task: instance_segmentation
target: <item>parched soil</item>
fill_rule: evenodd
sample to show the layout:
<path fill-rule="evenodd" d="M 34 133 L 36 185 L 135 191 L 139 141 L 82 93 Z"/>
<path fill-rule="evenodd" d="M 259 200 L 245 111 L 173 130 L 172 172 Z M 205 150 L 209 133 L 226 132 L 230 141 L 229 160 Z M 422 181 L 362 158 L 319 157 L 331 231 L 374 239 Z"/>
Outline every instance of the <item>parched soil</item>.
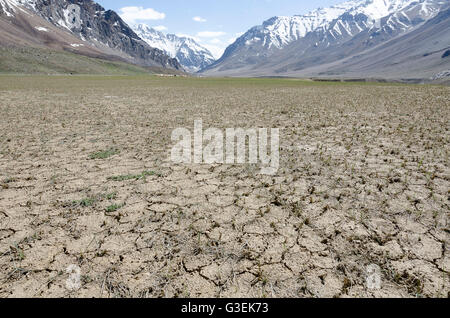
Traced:
<path fill-rule="evenodd" d="M 450 172 L 449 163 L 450 87 L 367 84 L 315 83 L 295 80 L 193 79 L 142 77 L 3 77 L 0 82 L 0 297 L 449 297 L 449 226 Z M 273 176 L 262 176 L 258 165 L 176 165 L 169 160 L 172 130 L 179 127 L 193 129 L 194 119 L 202 119 L 204 128 L 281 128 L 280 170 Z M 71 264 L 81 268 L 81 289 L 69 290 L 67 284 Z M 374 265 L 381 269 L 381 289 L 367 285 L 367 269 Z"/>

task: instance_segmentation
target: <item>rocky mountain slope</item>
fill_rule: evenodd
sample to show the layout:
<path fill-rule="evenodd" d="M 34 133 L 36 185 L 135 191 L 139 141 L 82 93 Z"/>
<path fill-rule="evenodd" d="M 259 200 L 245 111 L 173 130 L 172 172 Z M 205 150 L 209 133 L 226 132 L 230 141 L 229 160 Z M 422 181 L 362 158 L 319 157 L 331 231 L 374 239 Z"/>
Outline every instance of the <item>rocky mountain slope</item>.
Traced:
<path fill-rule="evenodd" d="M 266 21 L 261 25 L 251 29 L 229 46 L 222 57 L 203 71 L 207 75 L 256 76 L 274 75 L 278 76 L 293 75 L 297 76 L 310 75 L 322 75 L 326 71 L 322 68 L 319 73 L 308 69 L 333 63 L 337 63 L 356 54 L 364 52 L 421 27 L 425 22 L 433 18 L 449 6 L 449 0 L 356 0 L 345 2 L 340 5 L 324 9 L 319 9 L 303 16 L 283 17 L 275 17 Z M 343 75 L 337 71 L 326 75 L 336 76 Z M 369 74 L 353 72 L 361 77 L 370 76 Z M 445 41 L 441 41 L 440 48 L 445 49 Z M 404 74 L 411 77 L 415 74 Z"/>
<path fill-rule="evenodd" d="M 295 76 L 302 73 L 312 75 L 317 74 L 321 76 L 332 77 L 336 75 L 355 78 L 364 75 L 364 77 L 395 79 L 407 79 L 411 81 L 431 80 L 438 82 L 450 82 L 450 8 L 441 12 L 435 17 L 411 31 L 386 42 L 342 60 L 304 70 L 294 71 L 289 74 Z"/>
<path fill-rule="evenodd" d="M 162 51 L 152 47 L 138 37 L 134 31 L 113 11 L 105 9 L 91 0 L 80 1 L 76 0 L 0 0 L 0 45 L 5 46 L 32 46 L 62 49 L 86 55 L 111 59 L 116 59 L 139 65 L 151 67 L 159 67 L 178 70 L 183 69 L 176 59 L 170 57 Z"/>
<path fill-rule="evenodd" d="M 213 63 L 215 59 L 209 50 L 197 43 L 194 39 L 187 37 L 180 37 L 174 34 L 165 34 L 150 27 L 144 24 L 139 24 L 132 28 L 137 35 L 151 46 L 160 49 L 173 58 L 176 58 L 185 69 L 191 72 L 196 72 L 208 66 Z"/>

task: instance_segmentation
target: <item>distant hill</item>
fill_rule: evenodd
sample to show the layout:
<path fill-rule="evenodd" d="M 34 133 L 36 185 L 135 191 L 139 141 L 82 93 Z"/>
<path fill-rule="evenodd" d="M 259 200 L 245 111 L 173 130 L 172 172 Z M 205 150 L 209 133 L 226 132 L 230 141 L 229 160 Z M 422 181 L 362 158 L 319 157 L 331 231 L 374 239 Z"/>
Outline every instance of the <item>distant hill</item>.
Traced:
<path fill-rule="evenodd" d="M 123 62 L 91 57 L 64 51 L 39 48 L 27 47 L 18 48 L 16 47 L 0 47 L 0 74 L 61 74 L 84 74 L 119 75 L 134 75 L 154 73 L 163 73 L 176 74 L 177 72 L 166 68 L 156 67 L 145 67 Z"/>

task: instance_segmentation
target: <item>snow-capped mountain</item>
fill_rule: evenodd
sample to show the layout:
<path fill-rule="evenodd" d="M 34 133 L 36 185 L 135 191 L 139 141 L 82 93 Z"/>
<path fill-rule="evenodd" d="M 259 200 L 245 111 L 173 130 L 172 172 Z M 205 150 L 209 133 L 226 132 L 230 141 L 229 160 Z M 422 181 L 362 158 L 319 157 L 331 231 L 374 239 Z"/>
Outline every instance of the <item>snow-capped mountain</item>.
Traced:
<path fill-rule="evenodd" d="M 137 35 L 151 46 L 160 49 L 173 58 L 176 58 L 185 69 L 191 72 L 196 72 L 212 64 L 215 60 L 210 51 L 197 43 L 194 39 L 187 37 L 182 37 L 172 34 L 165 34 L 150 27 L 144 24 L 138 24 L 133 28 Z"/>
<path fill-rule="evenodd" d="M 299 70 L 318 64 L 323 64 L 335 61 L 382 43 L 411 30 L 437 15 L 442 10 L 448 7 L 450 0 L 353 0 L 327 8 L 321 8 L 304 15 L 297 15 L 290 17 L 274 17 L 250 29 L 225 50 L 224 55 L 209 67 L 204 70 L 206 74 L 239 75 L 257 75 L 278 74 L 294 69 Z"/>
<path fill-rule="evenodd" d="M 411 22 L 408 13 L 414 11 L 416 20 L 418 15 L 423 20 L 433 17 L 439 12 L 439 8 L 448 1 L 438 0 L 353 0 L 328 8 L 321 8 L 304 15 L 298 15 L 291 17 L 274 17 L 266 21 L 261 25 L 253 28 L 243 35 L 239 40 L 245 39 L 246 45 L 257 43 L 268 48 L 274 47 L 280 49 L 294 41 L 304 37 L 309 33 L 315 31 L 328 31 L 332 36 L 337 37 L 341 36 L 345 33 L 351 36 L 368 28 L 379 26 L 382 18 L 387 17 L 391 18 L 387 22 L 389 25 L 395 21 L 405 21 L 403 27 L 407 27 Z"/>
<path fill-rule="evenodd" d="M 102 6 L 91 0 L 0 0 L 0 18 L 7 23 L 9 31 L 15 33 L 16 42 L 20 43 L 20 37 L 26 36 L 30 42 L 40 39 L 43 46 L 52 47 L 57 46 L 63 49 L 68 49 L 80 54 L 101 56 L 109 59 L 113 58 L 145 66 L 158 67 L 183 70 L 178 61 L 157 48 L 152 47 L 138 37 L 134 31 L 123 21 L 117 13 L 111 10 L 105 10 Z M 72 37 L 78 38 L 75 42 Z"/>

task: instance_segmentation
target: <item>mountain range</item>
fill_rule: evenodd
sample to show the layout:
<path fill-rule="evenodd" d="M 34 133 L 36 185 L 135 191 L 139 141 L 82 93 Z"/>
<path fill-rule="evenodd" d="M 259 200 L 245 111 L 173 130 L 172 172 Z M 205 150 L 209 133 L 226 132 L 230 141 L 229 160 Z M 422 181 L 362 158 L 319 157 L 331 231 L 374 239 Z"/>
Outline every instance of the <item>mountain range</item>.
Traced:
<path fill-rule="evenodd" d="M 23 47 L 73 53 L 90 57 L 129 63 L 149 68 L 159 68 L 183 71 L 183 67 L 176 59 L 169 56 L 163 51 L 152 47 L 140 38 L 120 17 L 117 13 L 111 10 L 106 10 L 98 4 L 90 0 L 0 0 L 0 41 L 1 47 L 14 48 Z"/>
<path fill-rule="evenodd" d="M 160 49 L 173 58 L 176 58 L 185 69 L 194 73 L 203 69 L 213 63 L 215 59 L 209 50 L 197 43 L 193 38 L 174 35 L 176 34 L 165 34 L 152 28 L 145 24 L 139 24 L 133 27 L 133 28 L 137 35 L 151 46 Z"/>
<path fill-rule="evenodd" d="M 450 35 L 449 0 L 353 0 L 328 8 L 321 8 L 307 14 L 288 17 L 274 17 L 250 29 L 227 48 L 221 58 L 201 71 L 202 75 L 215 76 L 282 76 L 305 77 L 342 77 L 402 79 L 410 80 L 434 77 L 450 69 L 450 59 L 443 54 L 450 48 Z"/>
<path fill-rule="evenodd" d="M 202 76 L 284 77 L 300 77 L 330 79 L 379 79 L 413 81 L 450 81 L 450 0 L 352 0 L 327 8 L 320 8 L 304 15 L 271 18 L 248 30 L 226 49 L 222 57 L 216 61 L 208 50 L 200 45 L 192 38 L 163 33 L 143 24 L 131 27 L 114 11 L 108 10 L 91 0 L 0 0 L 0 71 L 37 72 L 47 72 L 48 66 L 58 60 L 60 65 L 52 66 L 55 72 L 70 72 L 82 63 L 84 67 L 77 72 L 88 72 L 93 68 L 101 73 L 112 66 L 127 70 L 140 67 L 139 71 L 155 70 L 159 72 L 197 72 Z M 24 67 L 13 68 L 15 63 L 22 63 Z M 36 63 L 35 68 L 28 68 L 32 63 Z"/>

